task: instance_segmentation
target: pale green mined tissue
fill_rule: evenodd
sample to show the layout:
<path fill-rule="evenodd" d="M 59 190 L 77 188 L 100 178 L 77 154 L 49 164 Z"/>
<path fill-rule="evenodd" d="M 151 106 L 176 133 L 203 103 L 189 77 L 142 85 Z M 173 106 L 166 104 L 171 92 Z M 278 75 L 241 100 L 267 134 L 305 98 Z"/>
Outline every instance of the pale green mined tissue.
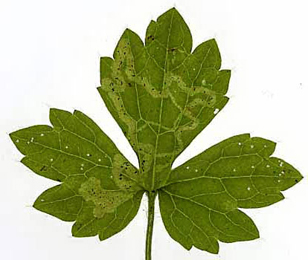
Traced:
<path fill-rule="evenodd" d="M 103 240 L 121 231 L 137 214 L 142 196 L 146 192 L 149 199 L 149 221 L 146 248 L 146 259 L 151 259 L 151 242 L 153 226 L 155 196 L 158 192 L 161 216 L 169 235 L 187 249 L 194 247 L 213 253 L 218 253 L 219 249 L 218 241 L 229 243 L 239 241 L 253 240 L 259 237 L 258 229 L 250 218 L 238 208 L 258 208 L 268 206 L 284 198 L 281 192 L 291 187 L 302 179 L 300 173 L 284 160 L 272 156 L 275 149 L 275 143 L 265 139 L 244 134 L 232 137 L 206 150 L 179 167 L 172 169 L 173 162 L 191 142 L 212 120 L 228 102 L 226 95 L 230 78 L 230 70 L 221 70 L 221 57 L 216 43 L 213 39 L 202 43 L 192 51 L 192 38 L 189 28 L 174 7 L 162 15 L 155 21 L 150 21 L 144 43 L 137 34 L 128 29 L 122 35 L 115 49 L 113 57 L 101 57 L 101 85 L 98 90 L 108 109 L 122 130 L 138 157 L 139 169 L 135 168 L 121 153 L 104 132 L 88 117 L 79 111 L 69 112 L 56 109 L 50 109 L 51 126 L 39 125 L 19 130 L 10 134 L 11 139 L 23 155 L 22 163 L 39 175 L 61 183 L 43 192 L 34 203 L 35 208 L 65 221 L 74 221 L 72 232 L 73 236 L 80 237 L 98 236 Z"/>

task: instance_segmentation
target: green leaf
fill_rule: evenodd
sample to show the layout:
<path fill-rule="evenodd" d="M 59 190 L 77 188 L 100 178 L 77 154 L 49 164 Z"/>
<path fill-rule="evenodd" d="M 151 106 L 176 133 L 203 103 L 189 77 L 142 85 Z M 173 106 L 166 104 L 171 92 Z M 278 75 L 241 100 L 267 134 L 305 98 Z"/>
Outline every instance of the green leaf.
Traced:
<path fill-rule="evenodd" d="M 231 75 L 230 70 L 221 69 L 221 58 L 216 41 L 212 39 L 202 43 L 192 51 L 192 38 L 189 28 L 176 9 L 172 8 L 148 25 L 144 43 L 135 33 L 128 29 L 122 35 L 114 51 L 113 58 L 101 57 L 100 72 L 101 85 L 98 90 L 108 109 L 120 127 L 136 153 L 139 161 L 139 169 L 135 168 L 121 153 L 114 144 L 92 120 L 79 111 L 69 112 L 56 109 L 50 109 L 50 119 L 52 126 L 38 125 L 23 129 L 10 134 L 11 139 L 23 155 L 22 163 L 39 175 L 62 183 L 43 192 L 34 203 L 35 208 L 65 221 L 75 221 L 71 233 L 77 237 L 98 236 L 103 240 L 121 231 L 136 216 L 144 191 L 149 197 L 148 229 L 146 243 L 146 260 L 150 260 L 154 215 L 155 197 L 158 192 L 160 209 L 164 224 L 171 237 L 188 250 L 193 247 L 213 253 L 218 253 L 219 249 L 218 241 L 229 243 L 239 241 L 253 240 L 259 237 L 259 231 L 251 219 L 238 208 L 258 208 L 268 206 L 284 198 L 281 192 L 291 187 L 302 179 L 300 173 L 289 164 L 282 160 L 271 156 L 275 148 L 275 143 L 261 138 L 251 137 L 247 134 L 232 137 L 212 147 L 175 169 L 171 169 L 173 162 L 192 141 L 212 120 L 226 104 L 228 100 L 226 96 Z"/>
<path fill-rule="evenodd" d="M 290 165 L 281 159 L 270 157 L 275 150 L 275 143 L 258 137 L 250 138 L 249 134 L 232 137 L 210 148 L 172 171 L 167 185 L 159 191 L 160 209 L 164 224 L 171 237 L 188 249 L 193 246 L 214 253 L 218 253 L 219 246 L 217 240 L 228 243 L 255 239 L 259 237 L 259 233 L 255 225 L 249 217 L 237 208 L 256 208 L 268 206 L 283 199 L 282 191 L 291 187 L 302 179 L 300 173 Z"/>
<path fill-rule="evenodd" d="M 75 110 L 73 114 L 62 110 L 50 109 L 50 120 L 53 126 L 41 125 L 23 129 L 10 134 L 12 140 L 21 153 L 25 155 L 21 162 L 37 174 L 62 183 L 42 193 L 34 203 L 35 208 L 65 221 L 75 221 L 72 232 L 74 236 L 91 236 L 98 235 L 103 240 L 122 230 L 134 217 L 138 211 L 143 191 L 142 187 L 138 184 L 139 172 L 119 151 L 113 143 L 95 123 L 81 112 Z"/>
<path fill-rule="evenodd" d="M 114 52 L 114 59 L 107 57 L 101 58 L 101 85 L 98 89 L 109 110 L 121 128 L 137 154 L 139 159 L 141 174 L 146 175 L 142 185 L 149 190 L 156 190 L 164 185 L 171 170 L 172 163 L 176 158 L 189 144 L 199 132 L 203 130 L 216 115 L 218 111 L 224 107 L 228 100 L 224 95 L 227 90 L 230 77 L 230 70 L 219 70 L 221 62 L 219 51 L 215 40 L 210 40 L 201 44 L 191 53 L 192 39 L 189 29 L 180 14 L 173 8 L 158 18 L 157 22 L 151 21 L 146 34 L 145 45 L 135 33 L 127 29 L 123 34 Z"/>

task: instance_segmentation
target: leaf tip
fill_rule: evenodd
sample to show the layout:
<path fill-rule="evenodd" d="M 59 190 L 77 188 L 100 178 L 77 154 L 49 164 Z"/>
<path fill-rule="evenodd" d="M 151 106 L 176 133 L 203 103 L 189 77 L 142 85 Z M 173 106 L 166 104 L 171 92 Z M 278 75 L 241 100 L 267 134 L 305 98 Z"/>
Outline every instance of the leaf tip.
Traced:
<path fill-rule="evenodd" d="M 98 238 L 99 236 L 99 240 L 102 241 L 106 240 L 107 239 L 112 236 L 112 234 L 108 235 L 103 232 L 100 232 Z"/>
<path fill-rule="evenodd" d="M 55 113 L 59 112 L 59 109 L 55 108 L 51 108 L 49 109 L 50 115 L 51 113 Z"/>
<path fill-rule="evenodd" d="M 216 256 L 219 252 L 220 246 L 217 240 L 212 238 L 213 239 L 210 244 L 206 247 L 201 246 L 196 244 L 194 244 L 195 247 L 201 250 L 203 250 L 208 252 L 212 254 L 216 254 Z"/>
<path fill-rule="evenodd" d="M 301 175 L 301 173 L 299 173 L 300 177 L 299 175 L 299 180 L 300 182 L 303 178 L 304 180 L 304 177 L 305 176 Z"/>
<path fill-rule="evenodd" d="M 73 114 L 73 115 L 77 116 L 80 115 L 84 115 L 82 112 L 76 109 L 74 109 Z"/>
<path fill-rule="evenodd" d="M 34 202 L 32 205 L 32 207 L 36 209 L 37 210 L 42 211 L 40 208 L 40 204 L 41 200 L 40 195 Z"/>
<path fill-rule="evenodd" d="M 14 133 L 16 132 L 12 132 L 8 134 L 10 139 L 14 142 L 14 138 L 13 140 L 14 136 Z"/>
<path fill-rule="evenodd" d="M 132 31 L 128 28 L 125 29 L 123 34 L 126 34 L 131 32 Z"/>
<path fill-rule="evenodd" d="M 212 247 L 210 251 L 209 252 L 213 254 L 216 254 L 216 256 L 219 252 L 219 245 L 217 241 L 217 245 L 213 246 Z"/>
<path fill-rule="evenodd" d="M 18 150 L 20 152 L 23 154 L 25 154 L 23 147 L 25 145 L 23 145 L 24 143 L 20 135 L 20 131 L 24 130 L 22 128 L 21 130 L 17 130 L 8 134 L 9 137 L 15 146 Z"/>
<path fill-rule="evenodd" d="M 177 7 L 173 7 L 171 8 L 158 17 L 157 21 L 158 21 L 162 18 L 165 17 L 169 17 L 169 15 L 173 16 L 176 15 L 183 19 L 183 18 L 179 12 L 176 8 Z"/>
<path fill-rule="evenodd" d="M 296 183 L 294 185 L 299 183 L 304 177 L 298 170 L 297 172 L 297 176 L 294 181 Z"/>
<path fill-rule="evenodd" d="M 207 42 L 213 44 L 217 46 L 217 42 L 215 38 L 210 38 L 212 39 L 207 40 Z"/>
<path fill-rule="evenodd" d="M 258 229 L 256 227 L 255 235 L 253 239 L 251 240 L 255 240 L 260 238 L 260 233 Z"/>
<path fill-rule="evenodd" d="M 192 249 L 192 245 L 190 245 L 186 247 L 184 245 L 184 248 L 188 251 L 190 251 Z"/>
<path fill-rule="evenodd" d="M 80 237 L 82 236 L 78 235 L 78 225 L 76 221 L 71 228 L 71 233 L 73 237 Z"/>
<path fill-rule="evenodd" d="M 229 69 L 225 69 L 221 70 L 221 73 L 225 73 L 230 79 L 231 75 L 231 70 Z"/>
<path fill-rule="evenodd" d="M 178 14 L 178 11 L 174 5 L 173 7 L 172 7 L 168 10 L 164 13 L 173 12 L 177 12 Z"/>

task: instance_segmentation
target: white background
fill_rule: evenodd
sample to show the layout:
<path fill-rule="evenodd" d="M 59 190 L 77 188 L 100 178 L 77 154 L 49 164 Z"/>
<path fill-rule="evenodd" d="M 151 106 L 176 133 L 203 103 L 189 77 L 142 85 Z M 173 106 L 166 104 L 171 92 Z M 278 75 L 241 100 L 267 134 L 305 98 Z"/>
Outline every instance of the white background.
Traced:
<path fill-rule="evenodd" d="M 232 77 L 228 94 L 230 101 L 224 109 L 208 127 L 202 132 L 176 161 L 176 166 L 212 145 L 233 135 L 248 132 L 255 136 L 261 136 L 277 142 L 276 156 L 284 158 L 307 176 L 308 169 L 307 160 L 308 135 L 307 112 L 308 81 L 307 76 L 308 46 L 307 27 L 308 21 L 306 0 L 261 0 L 255 1 L 225 0 L 181 1 L 157 0 L 153 1 L 135 0 L 99 0 L 95 1 L 63 0 L 44 1 L 40 0 L 0 0 L 0 163 L 1 167 L 0 210 L 0 259 L 11 260 L 62 259 L 127 259 L 144 260 L 144 244 L 146 228 L 146 199 L 142 203 L 138 215 L 124 231 L 101 243 L 97 238 L 73 238 L 70 234 L 71 223 L 64 222 L 35 210 L 31 206 L 37 196 L 55 183 L 34 174 L 20 163 L 21 155 L 9 140 L 8 133 L 34 124 L 48 124 L 48 109 L 54 107 L 68 110 L 79 109 L 95 120 L 130 160 L 136 164 L 137 160 L 128 143 L 105 107 L 96 89 L 99 84 L 99 56 L 112 56 L 113 49 L 124 29 L 128 26 L 143 38 L 148 22 L 174 6 L 180 11 L 192 31 L 195 47 L 203 41 L 215 37 L 218 43 L 223 60 L 222 67 L 232 69 Z M 254 220 L 260 231 L 261 239 L 249 242 L 228 244 L 220 243 L 220 254 L 216 256 L 194 249 L 187 251 L 171 239 L 164 228 L 157 207 L 153 245 L 153 260 L 167 259 L 186 260 L 190 259 L 219 260 L 307 260 L 308 202 L 307 178 L 285 193 L 286 199 L 268 208 L 251 210 L 245 210 Z"/>

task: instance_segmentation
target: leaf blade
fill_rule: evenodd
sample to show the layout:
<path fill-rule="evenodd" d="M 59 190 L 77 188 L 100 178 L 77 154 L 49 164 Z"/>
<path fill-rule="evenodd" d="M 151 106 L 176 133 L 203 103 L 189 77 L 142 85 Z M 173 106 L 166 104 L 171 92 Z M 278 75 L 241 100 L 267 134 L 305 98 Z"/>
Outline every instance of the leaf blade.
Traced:
<path fill-rule="evenodd" d="M 62 184 L 63 185 L 58 185 L 51 188 L 45 191 L 38 197 L 34 203 L 33 207 L 36 209 L 65 221 L 75 221 L 82 206 L 83 201 L 81 196 L 77 194 L 66 186 Z"/>
<path fill-rule="evenodd" d="M 39 175 L 63 183 L 47 190 L 40 195 L 33 204 L 34 208 L 65 221 L 76 221 L 73 230 L 73 235 L 80 236 L 91 235 L 91 233 L 76 233 L 76 225 L 80 223 L 81 216 L 87 208 L 87 216 L 96 222 L 102 224 L 96 229 L 104 229 L 104 225 L 108 225 L 108 220 L 116 211 L 118 220 L 127 215 L 116 228 L 107 229 L 109 237 L 117 233 L 127 226 L 137 213 L 144 190 L 138 181 L 139 172 L 120 152 L 113 143 L 97 125 L 88 117 L 79 111 L 69 112 L 57 109 L 50 109 L 50 120 L 53 126 L 34 126 L 19 130 L 10 134 L 12 140 L 21 153 L 25 155 L 22 160 L 23 164 Z M 131 202 L 132 206 L 129 214 L 123 211 L 123 206 Z M 101 238 L 105 237 L 97 231 Z"/>
<path fill-rule="evenodd" d="M 275 149 L 275 143 L 265 139 L 255 137 L 251 138 L 249 134 L 244 134 L 227 139 L 210 148 L 173 170 L 166 186 L 162 189 L 162 193 L 167 193 L 171 199 L 167 200 L 166 196 L 160 195 L 160 201 L 161 213 L 165 227 L 173 238 L 187 248 L 195 245 L 193 239 L 189 245 L 183 243 L 186 232 L 182 231 L 182 238 L 179 232 L 175 232 L 173 229 L 185 230 L 190 226 L 186 222 L 180 223 L 175 227 L 171 220 L 170 208 L 179 209 L 186 215 L 187 219 L 193 222 L 200 222 L 199 226 L 208 236 L 212 236 L 216 241 L 231 242 L 253 240 L 259 238 L 259 232 L 252 220 L 237 208 L 258 208 L 268 206 L 277 202 L 284 198 L 281 192 L 291 187 L 301 180 L 302 176 L 295 168 L 281 159 L 271 156 Z M 214 253 L 208 246 L 204 250 Z"/>
<path fill-rule="evenodd" d="M 115 212 L 106 213 L 105 218 L 95 218 L 91 213 L 93 210 L 93 204 L 85 203 L 77 219 L 72 228 L 72 235 L 75 237 L 85 237 L 94 236 L 98 235 L 100 240 L 102 241 L 116 234 L 126 227 L 135 216 L 138 212 L 140 203 L 143 193 L 142 190 L 134 195 L 134 197 L 126 201 L 119 206 Z M 121 217 L 122 214 L 125 217 Z"/>
<path fill-rule="evenodd" d="M 146 32 L 145 45 L 135 33 L 130 30 L 124 32 L 114 52 L 113 60 L 105 57 L 101 59 L 101 85 L 98 89 L 109 110 L 130 142 L 139 159 L 141 173 L 145 176 L 143 185 L 148 191 L 158 189 L 164 185 L 171 170 L 171 166 L 176 157 L 185 149 L 198 133 L 204 129 L 217 114 L 216 110 L 221 110 L 229 99 L 224 96 L 228 87 L 231 72 L 226 70 L 219 71 L 221 62 L 220 54 L 215 40 L 210 40 L 201 44 L 191 53 L 192 45 L 192 39 L 190 31 L 186 23 L 176 9 L 173 8 L 163 14 L 155 21 L 151 21 Z"/>

